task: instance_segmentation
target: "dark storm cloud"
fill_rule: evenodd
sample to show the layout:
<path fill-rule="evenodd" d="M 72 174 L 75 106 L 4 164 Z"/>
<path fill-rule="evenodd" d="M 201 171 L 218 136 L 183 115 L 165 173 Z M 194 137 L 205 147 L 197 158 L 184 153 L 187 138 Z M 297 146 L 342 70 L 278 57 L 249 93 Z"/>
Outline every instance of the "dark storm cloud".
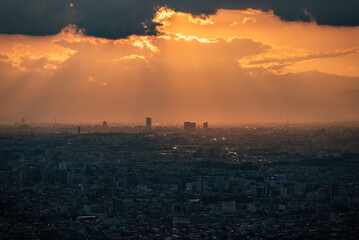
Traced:
<path fill-rule="evenodd" d="M 219 8 L 230 9 L 239 9 L 252 8 L 267 11 L 271 10 L 282 19 L 288 21 L 302 21 L 307 22 L 314 19 L 318 24 L 341 26 L 359 26 L 359 0 L 274 0 L 270 1 L 266 0 L 164 0 L 78 0 L 71 1 L 67 0 L 0 0 L 0 33 L 38 35 L 52 35 L 57 33 L 68 24 L 74 24 L 85 30 L 86 34 L 99 37 L 114 38 L 125 37 L 132 34 L 155 34 L 155 26 L 151 21 L 157 8 L 165 5 L 175 10 L 196 14 L 214 14 Z M 74 6 L 70 7 L 71 2 Z"/>

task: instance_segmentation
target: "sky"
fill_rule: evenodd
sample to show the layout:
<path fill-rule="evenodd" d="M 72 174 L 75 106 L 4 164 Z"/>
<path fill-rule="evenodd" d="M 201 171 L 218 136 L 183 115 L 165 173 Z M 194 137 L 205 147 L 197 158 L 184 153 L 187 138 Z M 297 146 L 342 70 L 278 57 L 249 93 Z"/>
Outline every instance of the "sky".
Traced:
<path fill-rule="evenodd" d="M 282 0 L 264 1 L 202 1 L 86 0 L 70 1 L 56 0 L 2 0 L 0 6 L 0 123 L 20 122 L 23 116 L 29 122 L 67 122 L 140 122 L 150 115 L 155 123 L 179 123 L 185 121 L 220 123 L 273 122 L 344 121 L 359 121 L 359 1 L 286 1 Z"/>

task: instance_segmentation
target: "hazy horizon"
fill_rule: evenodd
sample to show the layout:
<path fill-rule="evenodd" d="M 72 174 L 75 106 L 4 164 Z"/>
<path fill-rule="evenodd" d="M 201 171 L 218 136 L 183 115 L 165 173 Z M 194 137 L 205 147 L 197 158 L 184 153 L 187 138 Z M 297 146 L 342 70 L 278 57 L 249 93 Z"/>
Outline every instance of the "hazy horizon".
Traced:
<path fill-rule="evenodd" d="M 313 125 L 320 124 L 318 125 L 335 124 L 359 124 L 359 120 L 357 119 L 341 121 L 314 121 L 309 119 L 303 119 L 303 121 L 291 121 L 290 119 L 283 121 L 262 121 L 224 122 L 198 121 L 192 119 L 188 119 L 183 121 L 175 121 L 171 122 L 165 121 L 153 121 L 156 119 L 152 119 L 152 127 L 183 127 L 184 122 L 194 122 L 197 124 L 197 128 L 202 128 L 203 123 L 209 123 L 209 127 L 236 127 L 251 126 L 258 125 L 256 126 L 279 125 Z M 106 120 L 96 121 L 71 121 L 67 122 L 57 121 L 48 122 L 44 121 L 34 122 L 36 121 L 29 121 L 25 118 L 25 124 L 30 125 L 59 125 L 57 126 L 64 125 L 75 126 L 79 125 L 98 126 L 102 126 L 104 121 L 106 121 L 108 127 L 116 127 L 123 126 L 134 127 L 145 126 L 146 124 L 145 120 L 141 121 L 110 121 Z M 0 122 L 0 126 L 20 126 L 23 124 L 21 120 L 20 121 L 10 122 Z"/>

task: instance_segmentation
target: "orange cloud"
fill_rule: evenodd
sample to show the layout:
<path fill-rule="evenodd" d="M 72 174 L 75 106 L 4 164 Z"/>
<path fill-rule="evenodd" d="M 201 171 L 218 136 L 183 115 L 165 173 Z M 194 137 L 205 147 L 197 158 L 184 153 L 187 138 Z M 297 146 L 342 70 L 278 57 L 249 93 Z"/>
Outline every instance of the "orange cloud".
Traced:
<path fill-rule="evenodd" d="M 262 68 L 270 70 L 276 69 L 275 73 L 276 72 L 286 73 L 292 70 L 291 66 L 296 63 L 318 59 L 331 58 L 353 54 L 357 54 L 359 52 L 359 48 L 354 49 L 340 50 L 329 52 L 309 52 L 304 49 L 289 49 L 281 48 L 271 51 L 267 52 L 263 54 L 258 55 L 247 58 L 239 59 L 239 65 L 243 68 Z"/>
<path fill-rule="evenodd" d="M 258 56 L 240 60 L 242 67 L 249 67 L 248 63 L 252 61 L 276 58 L 276 60 L 271 63 L 253 66 L 251 67 L 263 67 L 268 70 L 270 66 L 277 67 L 282 66 L 281 73 L 292 72 L 297 72 L 311 70 L 318 70 L 334 74 L 339 74 L 343 75 L 342 67 L 333 67 L 333 64 L 326 65 L 324 60 L 322 64 L 316 63 L 314 68 L 310 68 L 311 63 L 303 60 L 309 60 L 341 57 L 340 62 L 345 61 L 345 59 L 353 58 L 359 61 L 359 55 L 357 51 L 351 52 L 351 49 L 358 49 L 359 27 L 346 27 L 318 26 L 313 19 L 312 23 L 292 22 L 289 23 L 282 21 L 271 12 L 263 12 L 259 10 L 248 9 L 246 10 L 220 10 L 214 15 L 207 17 L 198 17 L 198 19 L 203 19 L 213 24 L 199 24 L 188 20 L 188 14 L 175 12 L 169 9 L 161 8 L 158 12 L 154 21 L 160 25 L 157 29 L 161 34 L 168 37 L 172 35 L 179 36 L 184 39 L 192 38 L 201 39 L 204 41 L 214 41 L 219 38 L 223 39 L 228 41 L 233 38 L 248 38 L 270 46 L 272 50 Z M 352 76 L 359 76 L 359 68 L 355 68 L 346 74 Z M 346 54 L 335 54 L 342 52 Z M 287 58 L 288 62 L 284 62 Z"/>
<path fill-rule="evenodd" d="M 352 76 L 359 76 L 358 62 L 359 55 L 358 48 L 359 28 L 317 26 L 315 22 L 309 23 L 283 22 L 272 13 L 249 9 L 241 11 L 221 10 L 210 16 L 195 16 L 160 7 L 153 21 L 158 24 L 158 36 L 131 36 L 125 39 L 113 40 L 86 36 L 83 30 L 71 25 L 55 36 L 32 37 L 19 35 L 0 35 L 0 119 L 11 120 L 28 115 L 36 119 L 51 119 L 62 116 L 64 120 L 95 120 L 106 119 L 110 121 L 141 119 L 143 114 L 170 121 L 181 121 L 185 119 L 219 121 L 281 120 L 288 116 L 292 119 L 305 119 L 310 115 L 320 119 L 341 117 L 345 119 L 356 117 L 353 106 L 344 104 L 346 100 L 340 95 L 359 88 L 359 80 Z M 329 96 L 339 96 L 343 104 L 327 102 Z"/>

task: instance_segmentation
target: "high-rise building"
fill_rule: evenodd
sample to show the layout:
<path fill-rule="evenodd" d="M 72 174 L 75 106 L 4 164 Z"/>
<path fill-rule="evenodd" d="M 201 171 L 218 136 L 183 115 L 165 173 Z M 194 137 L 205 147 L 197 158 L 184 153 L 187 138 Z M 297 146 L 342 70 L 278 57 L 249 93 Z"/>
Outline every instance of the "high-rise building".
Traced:
<path fill-rule="evenodd" d="M 146 120 L 146 129 L 151 129 L 152 119 L 149 117 L 147 117 Z"/>
<path fill-rule="evenodd" d="M 107 123 L 108 125 L 107 121 L 103 121 L 103 127 L 107 127 Z"/>
<path fill-rule="evenodd" d="M 23 116 L 22 121 L 21 127 L 24 128 L 28 128 L 29 127 L 28 123 L 27 125 L 25 119 Z"/>
<path fill-rule="evenodd" d="M 208 122 L 204 122 L 203 125 L 203 129 L 208 129 Z"/>
<path fill-rule="evenodd" d="M 184 130 L 188 132 L 194 132 L 196 129 L 196 123 L 194 122 L 184 122 Z"/>
<path fill-rule="evenodd" d="M 78 135 L 80 135 L 81 131 L 80 130 L 80 126 L 78 126 Z"/>

